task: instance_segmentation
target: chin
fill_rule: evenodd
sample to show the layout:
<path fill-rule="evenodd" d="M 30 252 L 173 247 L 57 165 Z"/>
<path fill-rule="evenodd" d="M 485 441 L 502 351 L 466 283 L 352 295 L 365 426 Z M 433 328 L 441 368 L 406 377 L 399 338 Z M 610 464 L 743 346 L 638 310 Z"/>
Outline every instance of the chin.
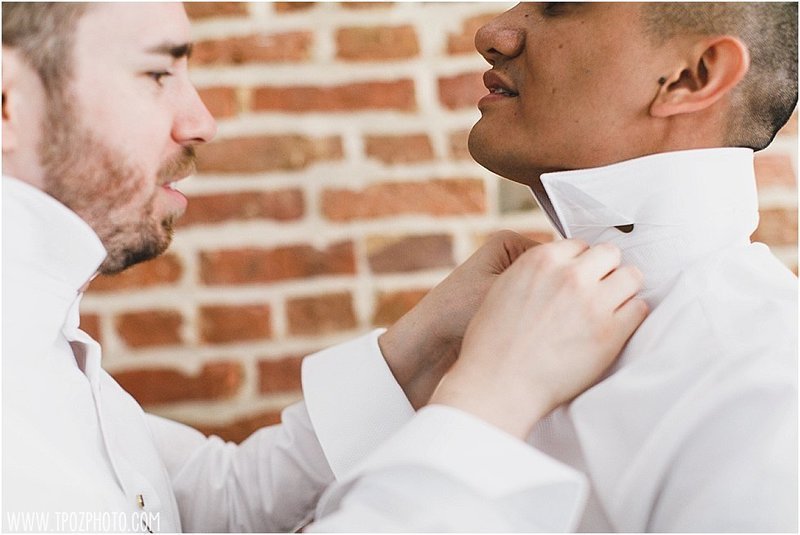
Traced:
<path fill-rule="evenodd" d="M 517 163 L 518 159 L 513 154 L 509 154 L 497 148 L 481 134 L 478 122 L 471 131 L 468 140 L 468 149 L 474 160 L 488 170 L 504 178 L 529 186 L 536 182 L 541 173 L 534 165 Z"/>
<path fill-rule="evenodd" d="M 101 265 L 99 271 L 103 274 L 117 274 L 134 265 L 153 259 L 165 252 L 171 243 L 173 235 L 173 218 L 164 219 L 160 224 L 153 223 L 138 225 L 133 233 L 128 227 L 123 231 L 117 228 L 117 232 L 103 241 L 107 251 L 107 257 Z"/>

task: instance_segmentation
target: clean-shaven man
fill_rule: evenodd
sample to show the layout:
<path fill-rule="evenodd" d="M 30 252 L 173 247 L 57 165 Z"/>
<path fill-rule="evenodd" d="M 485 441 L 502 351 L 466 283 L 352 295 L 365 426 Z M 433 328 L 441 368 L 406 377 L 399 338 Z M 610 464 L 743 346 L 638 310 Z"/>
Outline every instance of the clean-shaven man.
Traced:
<path fill-rule="evenodd" d="M 292 531 L 316 519 L 310 530 L 364 530 L 560 530 L 570 528 L 586 494 L 581 474 L 520 441 L 543 415 L 591 385 L 609 366 L 648 311 L 645 303 L 634 297 L 642 281 L 637 269 L 620 267 L 620 249 L 570 240 L 538 247 L 511 232 L 498 236 L 449 277 L 395 326 L 315 355 L 303 371 L 307 402 L 286 409 L 282 425 L 263 429 L 238 446 L 207 437 L 181 424 L 150 416 L 100 367 L 100 345 L 79 329 L 78 305 L 87 282 L 98 272 L 113 273 L 163 252 L 171 240 L 172 222 L 184 211 L 186 200 L 173 185 L 193 170 L 193 147 L 214 137 L 215 124 L 188 79 L 189 24 L 181 3 L 9 3 L 3 4 L 3 529 L 9 530 L 64 531 Z M 505 325 L 497 325 L 511 291 L 519 314 Z M 317 511 L 317 501 L 336 473 L 347 475 Z M 455 373 L 446 373 L 457 356 Z M 370 393 L 358 400 L 353 392 Z"/>
<path fill-rule="evenodd" d="M 577 528 L 587 531 L 797 532 L 797 279 L 761 244 L 749 242 L 758 220 L 752 155 L 767 145 L 790 116 L 797 102 L 797 3 L 583 3 L 522 3 L 479 29 L 474 43 L 492 67 L 483 77 L 489 93 L 478 104 L 481 114 L 468 142 L 473 157 L 490 170 L 531 187 L 543 210 L 564 237 L 618 245 L 626 262 L 638 267 L 645 277 L 642 295 L 652 311 L 605 379 L 537 425 L 528 442 L 590 476 L 591 496 Z M 497 319 L 498 324 L 520 313 L 511 293 L 497 295 L 508 304 Z"/>

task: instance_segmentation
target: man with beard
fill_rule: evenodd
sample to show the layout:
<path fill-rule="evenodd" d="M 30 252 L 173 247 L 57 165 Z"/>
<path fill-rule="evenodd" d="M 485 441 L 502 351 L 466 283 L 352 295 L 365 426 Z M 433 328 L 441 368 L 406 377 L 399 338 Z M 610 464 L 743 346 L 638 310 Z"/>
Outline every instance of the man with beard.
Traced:
<path fill-rule="evenodd" d="M 759 220 L 752 153 L 767 146 L 794 110 L 797 100 L 797 3 L 590 3 L 521 3 L 477 31 L 475 46 L 492 67 L 483 78 L 489 93 L 478 104 L 482 116 L 470 134 L 471 155 L 488 169 L 531 187 L 538 201 L 562 237 L 617 244 L 625 261 L 639 267 L 645 278 L 642 296 L 652 311 L 605 379 L 536 425 L 529 443 L 588 475 L 592 490 L 579 529 L 588 531 L 797 532 L 797 278 L 761 244 L 749 242 Z M 499 326 L 520 315 L 512 293 L 496 293 L 507 305 L 494 320 Z"/>
<path fill-rule="evenodd" d="M 347 477 L 327 497 L 316 530 L 556 530 L 570 528 L 585 494 L 581 475 L 522 443 L 538 419 L 591 385 L 609 366 L 646 314 L 646 305 L 634 296 L 641 282 L 637 269 L 620 267 L 619 250 L 613 246 L 588 247 L 575 239 L 537 247 L 511 232 L 498 236 L 443 282 L 392 329 L 374 333 L 314 356 L 304 368 L 304 390 L 309 402 L 287 408 L 280 426 L 263 429 L 238 446 L 207 438 L 186 426 L 144 414 L 140 406 L 100 367 L 100 346 L 78 327 L 80 294 L 96 272 L 113 273 L 163 252 L 170 243 L 173 220 L 185 210 L 186 200 L 173 185 L 193 170 L 193 147 L 214 137 L 215 124 L 188 79 L 189 24 L 181 4 L 48 4 L 6 3 L 3 8 L 3 527 L 8 529 L 115 531 L 285 531 L 298 529 L 314 519 L 317 502 L 336 474 Z M 518 315 L 496 325 L 510 303 Z"/>

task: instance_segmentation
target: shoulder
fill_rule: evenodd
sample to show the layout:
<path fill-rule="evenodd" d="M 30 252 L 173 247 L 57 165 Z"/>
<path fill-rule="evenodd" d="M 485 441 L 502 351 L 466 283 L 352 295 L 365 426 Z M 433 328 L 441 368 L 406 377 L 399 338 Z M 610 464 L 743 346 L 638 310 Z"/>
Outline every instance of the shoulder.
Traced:
<path fill-rule="evenodd" d="M 711 370 L 719 365 L 729 369 L 741 367 L 746 368 L 758 363 L 792 369 L 797 365 L 797 278 L 760 243 L 725 250 L 705 261 L 689 267 L 679 276 L 663 300 L 659 303 L 631 341 L 632 349 L 638 354 L 652 354 L 679 367 Z"/>

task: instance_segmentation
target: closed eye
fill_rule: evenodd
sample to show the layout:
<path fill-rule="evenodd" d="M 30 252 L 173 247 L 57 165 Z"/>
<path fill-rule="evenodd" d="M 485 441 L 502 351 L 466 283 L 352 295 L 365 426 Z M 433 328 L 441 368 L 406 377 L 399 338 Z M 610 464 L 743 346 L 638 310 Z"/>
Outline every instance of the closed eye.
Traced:
<path fill-rule="evenodd" d="M 585 4 L 584 2 L 546 2 L 542 4 L 542 14 L 546 17 L 556 17 L 567 13 L 572 9 Z"/>
<path fill-rule="evenodd" d="M 555 16 L 561 14 L 563 11 L 565 2 L 544 2 L 542 10 L 543 15 L 548 16 Z"/>

